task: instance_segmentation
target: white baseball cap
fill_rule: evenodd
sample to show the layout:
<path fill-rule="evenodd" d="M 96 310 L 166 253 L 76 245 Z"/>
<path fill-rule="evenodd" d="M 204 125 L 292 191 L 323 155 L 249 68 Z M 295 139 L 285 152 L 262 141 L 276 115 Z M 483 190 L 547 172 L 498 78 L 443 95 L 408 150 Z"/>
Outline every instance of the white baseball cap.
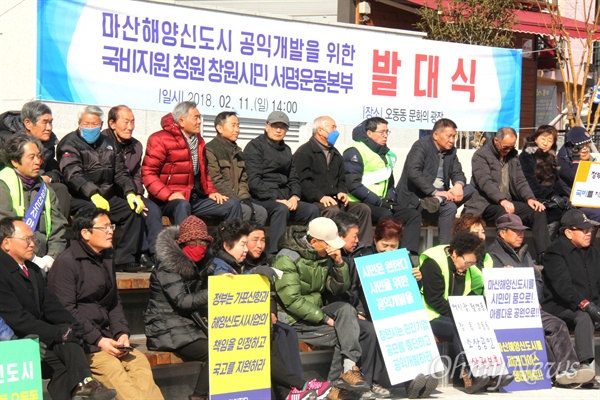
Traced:
<path fill-rule="evenodd" d="M 324 217 L 319 217 L 314 219 L 310 222 L 308 226 L 308 230 L 307 234 L 313 238 L 324 241 L 330 246 L 335 249 L 339 249 L 345 246 L 345 241 L 339 237 L 337 227 L 334 221 L 328 218 Z"/>

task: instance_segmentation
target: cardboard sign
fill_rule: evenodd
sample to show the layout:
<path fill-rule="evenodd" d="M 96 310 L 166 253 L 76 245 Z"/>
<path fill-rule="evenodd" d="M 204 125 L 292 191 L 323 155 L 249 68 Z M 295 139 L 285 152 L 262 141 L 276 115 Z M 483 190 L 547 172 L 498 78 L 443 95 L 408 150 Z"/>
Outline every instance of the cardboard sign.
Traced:
<path fill-rule="evenodd" d="M 355 258 L 356 265 L 376 332 L 391 383 L 396 384 L 411 380 L 419 373 L 430 374 L 443 371 L 443 364 L 439 361 L 439 354 L 435 339 L 428 321 L 417 283 L 412 274 L 412 266 L 406 248 L 389 252 Z"/>
<path fill-rule="evenodd" d="M 35 400 L 43 398 L 41 367 L 39 341 L 38 339 L 20 339 L 22 340 L 0 341 L 0 400 Z"/>
<path fill-rule="evenodd" d="M 494 332 L 493 330 L 483 296 L 449 296 L 448 298 L 452 312 L 453 317 L 472 373 L 475 377 L 488 376 L 495 376 L 507 374 L 507 370 Z"/>
<path fill-rule="evenodd" d="M 232 399 L 259 400 L 269 399 L 271 395 L 270 372 L 270 289 L 267 278 L 257 275 L 236 275 L 231 277 L 223 275 L 209 277 L 209 342 L 210 400 L 228 400 Z"/>
<path fill-rule="evenodd" d="M 500 348 L 509 372 L 515 376 L 515 381 L 501 390 L 509 391 L 547 389 L 552 387 L 548 374 L 548 367 L 545 341 L 540 312 L 540 304 L 538 298 L 533 268 L 488 268 L 483 271 L 485 283 L 487 304 L 492 327 L 496 334 Z"/>
<path fill-rule="evenodd" d="M 571 193 L 571 203 L 575 206 L 579 207 L 600 208 L 600 162 L 580 161 Z"/>

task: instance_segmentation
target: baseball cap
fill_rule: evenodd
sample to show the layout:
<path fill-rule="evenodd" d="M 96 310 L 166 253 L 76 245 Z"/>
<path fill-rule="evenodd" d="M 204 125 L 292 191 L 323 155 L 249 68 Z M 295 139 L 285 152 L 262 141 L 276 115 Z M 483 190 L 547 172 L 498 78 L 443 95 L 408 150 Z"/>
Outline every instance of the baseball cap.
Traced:
<path fill-rule="evenodd" d="M 283 123 L 289 127 L 289 118 L 284 112 L 278 111 L 274 111 L 269 114 L 269 115 L 266 122 L 269 124 L 279 123 Z"/>
<path fill-rule="evenodd" d="M 561 219 L 561 228 L 566 228 L 564 229 L 573 228 L 581 229 L 583 230 L 591 228 L 591 227 L 600 225 L 598 222 L 593 221 L 589 220 L 585 214 L 581 211 L 576 209 L 571 209 L 564 213 Z"/>
<path fill-rule="evenodd" d="M 575 145 L 583 144 L 592 140 L 588 134 L 585 128 L 581 126 L 575 126 L 568 131 L 566 137 L 567 141 Z"/>
<path fill-rule="evenodd" d="M 497 229 L 503 229 L 522 230 L 529 229 L 527 226 L 523 225 L 521 218 L 515 214 L 505 214 L 501 216 L 496 220 L 496 225 Z"/>
<path fill-rule="evenodd" d="M 330 246 L 335 249 L 340 249 L 345 245 L 345 241 L 339 237 L 337 227 L 334 221 L 328 218 L 324 217 L 319 217 L 314 219 L 310 222 L 308 226 L 308 230 L 307 234 L 313 238 L 324 241 Z"/>

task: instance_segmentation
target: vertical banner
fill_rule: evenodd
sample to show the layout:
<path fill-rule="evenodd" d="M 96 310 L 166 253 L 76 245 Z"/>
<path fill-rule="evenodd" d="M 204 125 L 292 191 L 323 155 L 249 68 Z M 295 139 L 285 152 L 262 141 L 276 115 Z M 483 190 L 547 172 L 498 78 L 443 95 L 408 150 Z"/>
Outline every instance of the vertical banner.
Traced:
<path fill-rule="evenodd" d="M 514 375 L 515 379 L 511 384 L 502 389 L 508 391 L 548 389 L 552 387 L 548 374 L 548 367 L 544 333 L 540 313 L 540 304 L 538 299 L 533 268 L 488 268 L 483 271 L 485 282 L 486 298 L 492 327 L 495 331 L 503 357 L 510 373 Z"/>
<path fill-rule="evenodd" d="M 448 298 L 451 308 L 453 317 L 472 373 L 475 377 L 488 376 L 495 376 L 507 374 L 507 370 L 495 335 L 490 320 L 483 296 L 449 296 Z"/>
<path fill-rule="evenodd" d="M 0 399 L 4 400 L 33 399 L 43 399 L 39 339 L 22 339 L 22 340 L 0 341 Z"/>
<path fill-rule="evenodd" d="M 573 205 L 579 207 L 600 208 L 600 162 L 580 161 L 571 193 L 571 201 Z"/>
<path fill-rule="evenodd" d="M 253 274 L 232 276 L 209 276 L 209 348 L 210 400 L 228 400 L 232 399 L 261 400 L 270 399 L 271 394 L 270 373 L 270 288 L 266 278 Z"/>
<path fill-rule="evenodd" d="M 355 258 L 356 266 L 358 271 L 390 380 L 393 385 L 410 380 L 420 373 L 429 374 L 443 371 L 443 363 L 439 362 L 439 354 L 435 339 L 430 327 L 417 283 L 412 274 L 412 266 L 406 249 Z"/>

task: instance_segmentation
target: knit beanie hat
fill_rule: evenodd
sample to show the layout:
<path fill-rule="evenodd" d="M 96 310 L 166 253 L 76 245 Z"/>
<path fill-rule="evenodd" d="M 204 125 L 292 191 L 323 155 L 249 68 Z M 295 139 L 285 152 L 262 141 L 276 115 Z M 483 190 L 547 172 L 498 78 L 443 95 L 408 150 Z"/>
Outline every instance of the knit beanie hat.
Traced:
<path fill-rule="evenodd" d="M 214 240 L 208 233 L 207 227 L 205 223 L 199 218 L 194 215 L 191 215 L 185 219 L 182 223 L 179 228 L 179 238 L 177 239 L 177 243 L 180 244 L 193 240 L 205 240 L 211 242 Z"/>

